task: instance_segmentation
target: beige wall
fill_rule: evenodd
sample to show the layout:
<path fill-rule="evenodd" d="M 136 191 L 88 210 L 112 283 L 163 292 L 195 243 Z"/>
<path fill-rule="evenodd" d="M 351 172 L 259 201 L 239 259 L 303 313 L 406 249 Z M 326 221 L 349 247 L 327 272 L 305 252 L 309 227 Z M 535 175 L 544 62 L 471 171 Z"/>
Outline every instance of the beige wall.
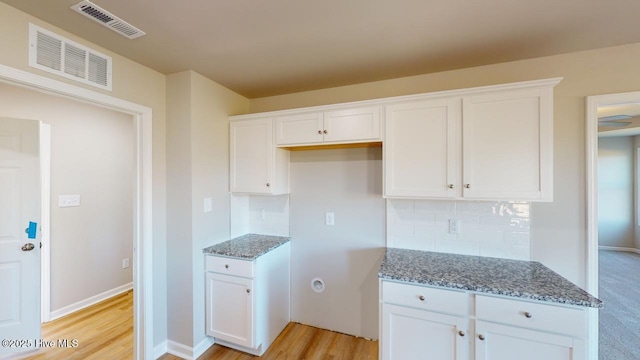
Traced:
<path fill-rule="evenodd" d="M 126 258 L 133 259 L 133 195 L 135 150 L 134 145 L 134 124 L 132 116 L 67 99 L 0 83 L 0 117 L 32 119 L 51 125 L 51 264 L 50 268 L 51 294 L 51 311 L 55 311 L 132 282 L 132 267 L 121 269 L 122 259 Z M 77 207 L 58 208 L 58 195 L 76 194 L 81 196 L 81 205 Z"/>
<path fill-rule="evenodd" d="M 157 346 L 166 339 L 166 291 L 166 247 L 165 150 L 165 76 L 119 55 L 74 36 L 0 2 L 0 49 L 0 64 L 58 80 L 142 105 L 150 107 L 153 112 L 153 219 L 153 232 L 154 314 L 154 342 Z M 113 91 L 109 92 L 69 80 L 28 67 L 28 26 L 30 22 L 113 57 Z"/>
<path fill-rule="evenodd" d="M 640 43 L 623 46 L 499 64 L 328 89 L 257 99 L 251 101 L 252 112 L 256 112 L 419 93 L 562 76 L 564 80 L 555 88 L 554 163 L 554 203 L 537 203 L 532 205 L 531 256 L 581 286 L 585 286 L 586 276 L 585 258 L 586 250 L 585 144 L 585 97 L 591 95 L 624 92 L 640 90 L 640 65 L 637 60 L 640 56 Z"/>
<path fill-rule="evenodd" d="M 615 137 L 599 138 L 598 143 L 598 239 L 599 245 L 631 248 L 635 246 L 635 231 L 634 190 L 634 149 L 633 137 L 627 136 L 623 137 Z"/>
<path fill-rule="evenodd" d="M 167 248 L 168 283 L 168 339 L 194 348 L 205 339 L 205 303 L 204 256 L 201 249 L 229 239 L 229 140 L 228 115 L 246 112 L 249 106 L 247 99 L 194 72 L 188 71 L 167 76 L 168 137 L 167 141 L 168 193 L 168 225 Z M 213 208 L 211 212 L 204 213 L 204 198 L 212 198 Z"/>
<path fill-rule="evenodd" d="M 368 338 L 378 339 L 378 284 L 377 273 L 385 246 L 385 202 L 382 196 L 382 152 L 380 148 L 360 148 L 327 150 L 295 151 L 291 153 L 290 233 L 292 238 L 291 259 L 291 320 L 319 327 Z M 310 285 L 315 276 L 325 280 L 326 290 L 322 293 L 315 293 Z M 335 216 L 335 226 L 325 226 L 325 212 L 333 212 Z"/>

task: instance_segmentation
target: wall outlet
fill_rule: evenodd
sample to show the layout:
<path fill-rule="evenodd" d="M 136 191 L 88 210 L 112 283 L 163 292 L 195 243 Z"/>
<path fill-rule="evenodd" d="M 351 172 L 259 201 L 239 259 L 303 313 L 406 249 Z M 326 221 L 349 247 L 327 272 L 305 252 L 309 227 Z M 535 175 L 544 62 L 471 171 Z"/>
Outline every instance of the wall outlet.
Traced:
<path fill-rule="evenodd" d="M 460 230 L 460 220 L 454 219 L 449 219 L 449 234 L 458 234 Z"/>
<path fill-rule="evenodd" d="M 331 226 L 335 225 L 335 216 L 333 212 L 327 212 L 325 215 L 325 224 Z"/>
<path fill-rule="evenodd" d="M 206 197 L 208 198 L 204 198 L 204 212 L 207 213 L 211 212 L 212 210 L 212 198 L 210 197 Z"/>
<path fill-rule="evenodd" d="M 59 195 L 59 199 L 58 206 L 61 207 L 75 207 L 80 206 L 80 195 Z"/>
<path fill-rule="evenodd" d="M 130 266 L 129 262 L 129 258 L 126 258 L 122 260 L 122 268 L 124 269 L 129 267 Z"/>

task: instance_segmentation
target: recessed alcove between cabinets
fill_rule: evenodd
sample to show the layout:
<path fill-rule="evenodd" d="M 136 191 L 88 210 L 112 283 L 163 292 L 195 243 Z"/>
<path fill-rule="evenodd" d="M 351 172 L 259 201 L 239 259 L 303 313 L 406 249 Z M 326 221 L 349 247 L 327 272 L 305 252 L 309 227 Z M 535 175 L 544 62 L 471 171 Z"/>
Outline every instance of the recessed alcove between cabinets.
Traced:
<path fill-rule="evenodd" d="M 385 246 L 392 247 L 528 260 L 530 256 L 530 201 L 552 201 L 553 137 L 552 89 L 561 79 L 544 80 L 272 112 L 230 117 L 231 237 L 252 233 L 291 237 L 291 320 L 333 330 L 374 339 L 378 336 L 378 304 L 377 271 Z M 325 291 L 317 294 L 308 284 L 316 277 L 325 280 Z M 326 212 L 335 213 L 335 225 L 325 225 Z M 457 231 L 451 232 L 451 220 L 455 221 Z"/>

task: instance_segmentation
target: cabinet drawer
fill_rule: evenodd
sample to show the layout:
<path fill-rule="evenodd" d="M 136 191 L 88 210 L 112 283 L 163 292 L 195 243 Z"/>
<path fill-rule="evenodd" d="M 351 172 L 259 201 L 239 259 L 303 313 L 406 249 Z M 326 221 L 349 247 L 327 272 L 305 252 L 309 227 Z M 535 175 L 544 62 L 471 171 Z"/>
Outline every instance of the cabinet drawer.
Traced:
<path fill-rule="evenodd" d="M 468 294 L 464 292 L 449 290 L 391 282 L 382 281 L 382 298 L 384 303 L 388 303 L 441 312 L 462 315 L 467 314 L 468 304 Z"/>
<path fill-rule="evenodd" d="M 483 320 L 519 326 L 534 329 L 582 337 L 586 337 L 586 311 L 579 309 L 508 299 L 477 295 L 476 298 L 476 318 Z"/>
<path fill-rule="evenodd" d="M 253 278 L 254 274 L 254 261 L 235 259 L 225 257 L 213 256 L 206 256 L 206 260 L 205 265 L 206 271 L 219 273 L 229 275 L 249 278 Z"/>

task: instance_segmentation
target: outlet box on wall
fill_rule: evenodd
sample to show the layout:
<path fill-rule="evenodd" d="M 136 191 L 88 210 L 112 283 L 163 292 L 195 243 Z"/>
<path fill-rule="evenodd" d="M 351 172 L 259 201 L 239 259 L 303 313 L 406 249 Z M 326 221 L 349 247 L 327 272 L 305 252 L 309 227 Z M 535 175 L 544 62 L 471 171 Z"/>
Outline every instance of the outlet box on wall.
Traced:
<path fill-rule="evenodd" d="M 122 260 L 122 268 L 124 269 L 129 267 L 130 266 L 129 259 L 130 258 L 126 258 Z"/>

